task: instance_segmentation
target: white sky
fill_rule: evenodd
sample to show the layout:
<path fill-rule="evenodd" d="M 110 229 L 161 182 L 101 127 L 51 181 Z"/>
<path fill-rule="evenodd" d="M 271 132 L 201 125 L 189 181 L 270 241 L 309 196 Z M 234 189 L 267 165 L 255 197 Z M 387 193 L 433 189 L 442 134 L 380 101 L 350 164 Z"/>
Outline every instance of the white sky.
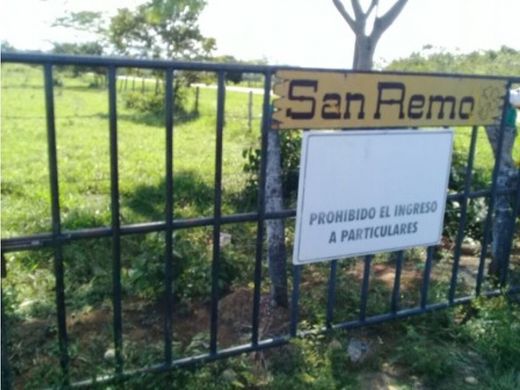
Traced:
<path fill-rule="evenodd" d="M 208 4 L 200 19 L 200 25 L 204 35 L 216 37 L 219 54 L 230 54 L 241 59 L 255 59 L 266 57 L 270 63 L 306 66 L 347 68 L 352 64 L 353 34 L 333 5 L 331 0 L 208 0 Z M 453 51 L 466 52 L 479 49 L 497 49 L 504 44 L 520 51 L 520 0 L 410 0 L 396 22 L 383 36 L 376 51 L 376 61 L 382 62 L 405 56 L 427 44 Z M 68 10 L 78 11 L 84 9 L 113 12 L 120 7 L 132 7 L 144 0 L 2 0 L 0 4 L 0 36 L 18 48 L 27 49 L 49 49 L 52 41 L 73 41 L 79 38 L 74 32 L 49 27 L 53 20 Z M 395 0 L 381 0 L 381 13 Z"/>

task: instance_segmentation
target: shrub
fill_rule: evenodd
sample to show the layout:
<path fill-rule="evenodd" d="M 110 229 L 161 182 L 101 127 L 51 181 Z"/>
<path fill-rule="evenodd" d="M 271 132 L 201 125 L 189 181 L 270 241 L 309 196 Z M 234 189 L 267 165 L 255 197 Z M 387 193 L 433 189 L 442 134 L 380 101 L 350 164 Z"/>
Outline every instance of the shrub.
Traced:
<path fill-rule="evenodd" d="M 283 193 L 284 199 L 295 199 L 297 193 L 299 173 L 301 138 L 301 133 L 298 131 L 284 131 L 280 133 L 281 160 L 282 182 Z M 243 156 L 246 160 L 242 170 L 249 175 L 249 179 L 247 183 L 245 192 L 248 198 L 255 199 L 258 188 L 261 152 L 260 149 L 251 147 L 242 151 Z"/>
<path fill-rule="evenodd" d="M 483 232 L 483 222 L 486 218 L 487 206 L 487 201 L 483 198 L 477 198 L 469 201 L 467 205 L 466 234 L 475 239 L 481 239 Z M 467 154 L 461 150 L 454 150 L 452 158 L 452 164 L 450 172 L 449 189 L 450 193 L 462 193 L 464 189 L 467 160 Z M 446 206 L 444 228 L 444 235 L 451 238 L 455 240 L 461 215 L 461 205 L 457 202 L 448 202 Z M 483 170 L 474 168 L 473 172 L 472 183 L 472 188 L 483 188 L 488 186 L 489 178 Z"/>
<path fill-rule="evenodd" d="M 125 104 L 127 108 L 135 110 L 140 113 L 149 114 L 156 116 L 163 116 L 165 111 L 165 96 L 164 91 L 159 91 L 149 92 L 131 91 L 127 92 L 124 97 Z M 187 95 L 186 88 L 182 87 L 179 83 L 175 83 L 173 89 L 174 115 L 182 115 L 186 114 L 186 108 L 185 110 Z"/>
<path fill-rule="evenodd" d="M 491 300 L 486 300 L 482 299 L 475 302 L 474 307 L 478 310 L 478 314 L 467 323 L 464 330 L 473 342 L 475 347 L 488 362 L 491 367 L 497 372 L 503 373 L 512 370 L 520 373 L 520 307 L 516 304 L 508 301 L 506 297 L 502 296 Z"/>

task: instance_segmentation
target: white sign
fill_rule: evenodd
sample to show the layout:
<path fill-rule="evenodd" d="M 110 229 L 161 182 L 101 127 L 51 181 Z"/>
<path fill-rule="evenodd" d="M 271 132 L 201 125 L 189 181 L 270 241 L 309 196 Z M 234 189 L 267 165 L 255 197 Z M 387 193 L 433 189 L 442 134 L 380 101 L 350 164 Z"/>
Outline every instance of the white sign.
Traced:
<path fill-rule="evenodd" d="M 302 144 L 293 264 L 300 264 L 396 250 L 417 246 L 428 246 L 437 244 L 441 239 L 452 151 L 453 131 L 446 129 L 433 130 L 400 130 L 337 132 L 305 132 Z"/>

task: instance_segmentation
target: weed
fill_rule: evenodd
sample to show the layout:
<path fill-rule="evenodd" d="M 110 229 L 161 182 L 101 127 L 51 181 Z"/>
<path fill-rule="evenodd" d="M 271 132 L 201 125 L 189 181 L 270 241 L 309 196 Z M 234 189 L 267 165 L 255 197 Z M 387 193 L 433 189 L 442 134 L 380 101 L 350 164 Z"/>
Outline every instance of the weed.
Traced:
<path fill-rule="evenodd" d="M 475 347 L 486 360 L 493 370 L 503 372 L 507 372 L 513 369 L 520 373 L 520 309 L 516 303 L 509 303 L 505 297 L 501 297 L 491 300 L 478 300 L 473 304 L 477 311 L 477 315 L 466 323 L 464 330 L 465 335 L 474 343 Z"/>

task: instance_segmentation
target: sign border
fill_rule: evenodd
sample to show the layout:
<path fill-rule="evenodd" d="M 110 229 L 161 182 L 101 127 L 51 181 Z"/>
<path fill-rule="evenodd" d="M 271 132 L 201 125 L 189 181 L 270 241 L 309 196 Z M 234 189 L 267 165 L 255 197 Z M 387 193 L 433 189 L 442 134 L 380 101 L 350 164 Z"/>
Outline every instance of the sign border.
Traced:
<path fill-rule="evenodd" d="M 300 174 L 298 191 L 295 227 L 295 241 L 293 245 L 293 255 L 292 260 L 293 265 L 300 265 L 316 263 L 334 260 L 348 259 L 354 257 L 377 254 L 378 253 L 393 252 L 416 247 L 431 246 L 438 245 L 442 238 L 442 233 L 444 226 L 444 217 L 446 210 L 447 199 L 450 174 L 449 173 L 451 167 L 453 151 L 454 137 L 454 130 L 451 128 L 425 128 L 421 130 L 411 130 L 407 129 L 395 130 L 382 129 L 378 130 L 358 130 L 351 131 L 329 130 L 315 130 L 305 131 L 302 141 L 302 146 L 300 160 L 300 173 L 302 172 L 302 160 L 305 164 L 304 175 Z M 442 204 L 442 222 L 439 229 L 439 239 L 433 242 L 423 243 L 384 249 L 373 251 L 358 252 L 341 257 L 335 256 L 330 256 L 316 259 L 301 261 L 295 261 L 299 258 L 301 247 L 301 223 L 298 225 L 298 216 L 303 212 L 305 187 L 303 185 L 307 172 L 307 165 L 308 161 L 307 157 L 309 144 L 310 139 L 317 136 L 322 137 L 345 136 L 361 136 L 366 134 L 393 135 L 419 135 L 450 134 L 450 152 L 447 161 L 447 165 L 446 169 L 447 173 L 445 186 L 446 190 Z M 300 191 L 303 193 L 300 198 Z"/>

